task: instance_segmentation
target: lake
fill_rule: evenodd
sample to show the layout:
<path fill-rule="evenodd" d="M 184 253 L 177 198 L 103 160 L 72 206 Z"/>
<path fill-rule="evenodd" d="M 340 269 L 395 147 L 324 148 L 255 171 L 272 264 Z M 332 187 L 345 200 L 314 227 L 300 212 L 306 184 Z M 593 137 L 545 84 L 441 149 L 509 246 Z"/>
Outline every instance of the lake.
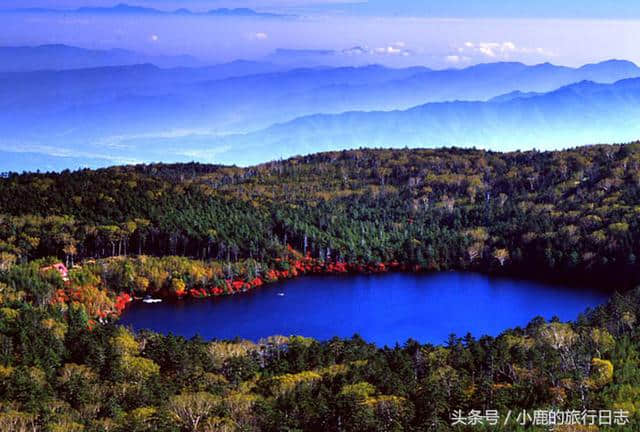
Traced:
<path fill-rule="evenodd" d="M 198 300 L 192 299 L 154 304 L 135 303 L 128 308 L 121 319 L 122 324 L 138 329 L 149 329 L 162 333 L 172 333 L 189 338 L 197 334 L 206 339 L 231 339 L 237 337 L 254 340 L 273 335 L 300 335 L 326 340 L 334 336 L 350 337 L 356 333 L 379 346 L 401 344 L 410 338 L 426 343 L 441 344 L 453 333 L 463 337 L 469 331 L 475 336 L 490 335 L 494 336 L 511 327 L 526 325 L 533 317 L 540 316 L 549 319 L 555 315 L 564 321 L 574 319 L 585 310 L 605 302 L 609 295 L 592 289 L 576 289 L 536 282 L 492 277 L 472 273 L 445 272 L 433 274 L 391 273 L 375 275 L 308 276 L 264 286 L 243 294 Z"/>

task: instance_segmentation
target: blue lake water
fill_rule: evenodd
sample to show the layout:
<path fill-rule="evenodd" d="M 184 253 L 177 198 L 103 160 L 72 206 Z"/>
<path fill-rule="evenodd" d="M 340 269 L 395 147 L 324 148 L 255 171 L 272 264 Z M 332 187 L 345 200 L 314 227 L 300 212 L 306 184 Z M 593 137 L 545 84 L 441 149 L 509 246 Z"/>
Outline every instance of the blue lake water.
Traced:
<path fill-rule="evenodd" d="M 197 334 L 206 339 L 231 339 L 237 337 L 254 340 L 273 335 L 301 335 L 323 340 L 336 336 L 351 337 L 356 333 L 379 346 L 403 343 L 410 338 L 426 343 L 442 344 L 452 332 L 463 337 L 468 331 L 477 337 L 484 335 L 497 335 L 507 328 L 526 325 L 533 317 L 540 316 L 549 319 L 555 315 L 564 321 L 574 319 L 585 310 L 605 302 L 608 294 L 594 290 L 570 288 L 535 282 L 490 277 L 473 273 L 445 272 L 434 274 L 393 273 L 378 275 L 310 276 L 268 285 L 244 294 L 215 298 L 153 304 L 136 303 L 127 309 L 120 322 L 136 329 L 149 329 L 163 333 L 172 333 L 189 338 Z"/>

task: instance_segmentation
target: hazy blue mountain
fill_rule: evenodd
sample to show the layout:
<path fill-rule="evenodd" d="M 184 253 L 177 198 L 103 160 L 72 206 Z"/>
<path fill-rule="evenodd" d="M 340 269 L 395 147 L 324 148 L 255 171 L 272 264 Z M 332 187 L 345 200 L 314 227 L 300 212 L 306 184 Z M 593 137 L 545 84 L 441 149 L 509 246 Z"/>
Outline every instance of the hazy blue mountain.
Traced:
<path fill-rule="evenodd" d="M 218 9 L 209 10 L 206 14 L 216 16 L 238 16 L 251 17 L 274 18 L 282 18 L 287 17 L 290 15 L 276 14 L 272 13 L 258 12 L 252 9 L 246 8 L 220 8 Z"/>
<path fill-rule="evenodd" d="M 277 125 L 255 133 L 225 137 L 212 142 L 212 147 L 228 149 L 217 161 L 225 163 L 238 162 L 249 164 L 269 159 L 319 151 L 366 147 L 440 147 L 444 146 L 475 147 L 501 151 L 527 148 L 556 149 L 591 143 L 632 141 L 640 136 L 640 78 L 621 80 L 613 84 L 599 84 L 588 81 L 573 84 L 545 94 L 515 98 L 504 101 L 478 102 L 465 102 L 461 101 L 425 104 L 405 111 L 375 112 L 351 112 L 335 115 L 312 115 Z"/>
<path fill-rule="evenodd" d="M 146 7 L 134 6 L 122 3 L 121 3 L 111 7 L 82 7 L 74 10 L 73 12 L 79 13 L 100 14 L 164 14 L 165 12 L 155 9 Z M 47 11 L 57 12 L 57 9 L 50 9 Z"/>
<path fill-rule="evenodd" d="M 15 97 L 27 103 L 47 94 L 57 94 L 60 98 L 59 103 L 68 103 L 67 96 L 75 94 L 83 94 L 90 100 L 93 94 L 102 89 L 109 91 L 120 88 L 123 92 L 132 93 L 147 88 L 151 93 L 165 94 L 171 92 L 176 85 L 212 82 L 251 75 L 255 73 L 271 73 L 281 70 L 279 66 L 266 63 L 239 60 L 230 63 L 196 68 L 181 67 L 169 68 L 161 68 L 149 63 L 63 70 L 58 71 L 42 70 L 19 72 L 0 72 L 0 91 L 7 90 L 17 85 Z M 18 94 L 18 89 L 24 93 Z"/>
<path fill-rule="evenodd" d="M 640 69 L 633 63 L 626 61 L 612 60 L 605 62 L 583 66 L 579 68 L 572 68 L 553 65 L 548 63 L 530 66 L 519 63 L 493 63 L 476 65 L 465 69 L 429 70 L 399 81 L 388 82 L 376 89 L 376 95 L 371 97 L 379 97 L 381 101 L 386 101 L 386 106 L 379 109 L 405 108 L 427 102 L 462 100 L 487 100 L 496 96 L 516 91 L 525 92 L 547 92 L 569 84 L 585 80 L 603 83 L 612 83 L 622 79 L 640 76 Z M 335 89 L 337 91 L 346 92 L 350 98 L 366 97 L 371 94 L 368 90 L 352 86 Z M 398 101 L 405 105 L 397 106 Z"/>
<path fill-rule="evenodd" d="M 541 93 L 535 92 L 528 92 L 514 91 L 509 93 L 501 95 L 494 97 L 489 100 L 491 102 L 504 102 L 509 101 L 515 99 L 520 99 L 532 97 L 541 95 Z"/>
<path fill-rule="evenodd" d="M 305 67 L 322 66 L 333 66 L 337 67 L 344 66 L 353 66 L 353 59 L 348 56 L 344 56 L 340 51 L 323 49 L 289 49 L 279 48 L 270 53 L 265 59 L 270 62 L 287 66 L 294 67 L 301 65 L 305 65 Z"/>
<path fill-rule="evenodd" d="M 224 133 L 255 130 L 302 116 L 319 113 L 337 113 L 355 110 L 382 110 L 405 109 L 428 102 L 459 100 L 484 100 L 511 92 L 546 92 L 571 83 L 589 79 L 605 83 L 640 75 L 640 69 L 628 62 L 609 62 L 575 69 L 546 65 L 528 66 L 517 63 L 500 63 L 476 66 L 460 70 L 435 71 L 425 68 L 390 69 L 380 66 L 278 70 L 279 66 L 263 63 L 235 62 L 231 64 L 202 68 L 161 69 L 152 65 L 123 66 L 54 72 L 37 72 L 22 74 L 0 74 L 0 105 L 17 117 L 29 122 L 34 112 L 24 110 L 34 108 L 53 130 L 85 129 L 95 122 L 101 122 L 100 130 L 107 132 L 110 126 L 103 118 L 105 112 L 118 111 L 118 130 L 140 133 L 154 131 L 159 123 L 168 128 L 211 129 Z M 83 112 L 82 124 L 76 116 L 68 116 L 68 112 Z M 159 122 L 148 122 L 153 117 Z"/>
<path fill-rule="evenodd" d="M 57 154 L 49 149 L 64 149 L 66 155 L 81 151 L 84 158 L 147 161 L 219 160 L 241 163 L 270 159 L 281 154 L 310 152 L 333 146 L 390 145 L 400 142 L 438 142 L 462 145 L 494 144 L 503 138 L 496 129 L 495 139 L 481 132 L 501 121 L 494 106 L 527 103 L 551 96 L 542 94 L 588 78 L 607 83 L 640 75 L 640 70 L 630 62 L 613 61 L 573 69 L 549 65 L 528 66 L 517 63 L 497 63 L 456 70 L 435 71 L 425 68 L 390 69 L 380 66 L 278 70 L 281 66 L 262 63 L 240 62 L 211 67 L 163 69 L 150 64 L 22 73 L 0 73 L 0 128 L 3 132 L 0 150 L 20 149 L 24 151 Z M 414 106 L 424 106 L 431 115 L 398 125 L 398 135 L 384 135 L 385 122 L 371 126 L 368 122 L 372 118 L 396 119 L 383 111 L 405 111 Z M 527 116 L 544 118 L 557 107 L 533 105 L 541 110 L 528 112 Z M 514 123 L 517 111 L 504 113 L 505 122 Z M 267 147 L 243 152 L 255 143 L 270 143 Z M 548 140 L 538 145 L 536 135 L 526 142 L 541 147 L 552 142 Z M 472 110 L 488 111 L 486 126 L 479 119 L 485 118 Z M 585 143 L 596 141 L 583 135 L 574 136 Z M 629 129 L 621 129 L 604 142 L 626 133 Z M 433 104 L 433 102 L 468 100 L 464 103 Z M 341 114 L 345 116 L 325 116 L 317 114 Z M 405 113 L 397 119 L 413 118 Z M 403 128 L 417 133 L 402 132 Z M 489 103 L 479 103 L 497 97 Z"/>
<path fill-rule="evenodd" d="M 163 69 L 150 65 L 123 66 L 54 72 L 40 71 L 19 74 L 11 73 L 0 74 L 0 106 L 5 111 L 0 113 L 0 124 L 10 116 L 7 133 L 33 134 L 33 126 L 24 130 L 22 125 L 31 124 L 34 117 L 40 118 L 38 124 L 49 131 L 48 135 L 74 130 L 78 137 L 95 139 L 112 134 L 157 132 L 160 126 L 168 129 L 225 128 L 221 132 L 232 130 L 251 130 L 307 114 L 346 107 L 358 107 L 357 103 L 342 99 L 332 100 L 325 98 L 316 89 L 342 83 L 375 86 L 389 80 L 410 76 L 423 68 L 391 69 L 375 66 L 362 68 L 304 69 L 228 78 L 226 76 L 278 68 L 272 65 L 246 62 L 235 62 L 230 64 L 205 68 L 187 68 Z M 66 140 L 73 140 L 74 136 L 66 134 Z"/>
<path fill-rule="evenodd" d="M 0 72 L 19 72 L 39 70 L 61 70 L 103 67 L 149 63 L 162 67 L 202 67 L 204 63 L 193 57 L 184 55 L 180 56 L 150 56 L 123 49 L 99 50 L 86 49 L 58 44 L 29 47 L 0 47 Z"/>
<path fill-rule="evenodd" d="M 222 8 L 214 9 L 204 12 L 195 12 L 185 8 L 169 11 L 120 3 L 111 7 L 85 7 L 69 10 L 53 8 L 26 8 L 6 10 L 0 10 L 0 13 L 62 13 L 67 14 L 71 13 L 80 14 L 103 15 L 161 15 L 165 16 L 169 15 L 212 16 L 267 18 L 285 18 L 291 16 L 265 12 L 260 12 L 247 8 Z"/>

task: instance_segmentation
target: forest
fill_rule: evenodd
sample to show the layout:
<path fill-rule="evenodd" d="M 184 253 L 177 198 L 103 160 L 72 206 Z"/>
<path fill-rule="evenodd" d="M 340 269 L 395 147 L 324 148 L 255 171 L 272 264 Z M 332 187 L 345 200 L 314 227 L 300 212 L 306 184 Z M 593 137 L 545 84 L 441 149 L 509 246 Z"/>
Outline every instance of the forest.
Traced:
<path fill-rule="evenodd" d="M 575 410 L 583 420 L 599 410 L 613 410 L 612 426 L 557 426 L 558 431 L 602 430 L 637 431 L 640 424 L 640 332 L 638 328 L 640 265 L 640 142 L 619 145 L 598 145 L 553 152 L 498 153 L 472 149 L 363 149 L 302 156 L 246 168 L 197 164 L 153 164 L 56 173 L 5 173 L 0 180 L 0 431 L 402 431 L 549 430 L 549 426 L 517 425 L 516 414 L 538 410 Z M 118 325 L 118 317 L 129 302 L 147 295 L 175 298 L 236 294 L 300 274 L 399 271 L 433 272 L 453 269 L 596 285 L 612 292 L 609 304 L 585 312 L 572 323 L 534 318 L 526 327 L 506 330 L 501 336 L 453 335 L 440 347 L 409 340 L 401 346 L 377 347 L 359 338 L 318 341 L 291 335 L 272 337 L 259 342 L 190 340 L 146 332 L 135 333 Z M 514 413 L 510 424 L 455 424 L 455 412 L 467 414 L 476 410 Z M 59 261 L 69 268 L 68 275 L 50 267 Z"/>

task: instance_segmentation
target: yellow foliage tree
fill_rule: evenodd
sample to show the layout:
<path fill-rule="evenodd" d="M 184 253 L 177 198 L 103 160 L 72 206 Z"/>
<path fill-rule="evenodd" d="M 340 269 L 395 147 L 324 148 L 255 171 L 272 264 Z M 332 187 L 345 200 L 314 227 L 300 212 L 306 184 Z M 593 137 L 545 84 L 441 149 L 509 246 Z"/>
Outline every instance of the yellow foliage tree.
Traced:
<path fill-rule="evenodd" d="M 219 407 L 221 402 L 220 398 L 209 393 L 202 392 L 196 393 L 185 393 L 178 395 L 172 397 L 167 404 L 167 408 L 176 422 L 189 430 L 194 432 L 199 429 L 199 425 Z"/>
<path fill-rule="evenodd" d="M 38 425 L 36 416 L 32 414 L 15 411 L 9 411 L 4 413 L 0 413 L 0 430 L 4 432 L 29 432 L 38 430 Z"/>
<path fill-rule="evenodd" d="M 591 363 L 592 367 L 592 376 L 587 380 L 587 384 L 590 388 L 595 389 L 599 389 L 612 382 L 613 378 L 614 371 L 614 367 L 611 361 L 603 359 L 597 358 L 593 358 Z"/>

